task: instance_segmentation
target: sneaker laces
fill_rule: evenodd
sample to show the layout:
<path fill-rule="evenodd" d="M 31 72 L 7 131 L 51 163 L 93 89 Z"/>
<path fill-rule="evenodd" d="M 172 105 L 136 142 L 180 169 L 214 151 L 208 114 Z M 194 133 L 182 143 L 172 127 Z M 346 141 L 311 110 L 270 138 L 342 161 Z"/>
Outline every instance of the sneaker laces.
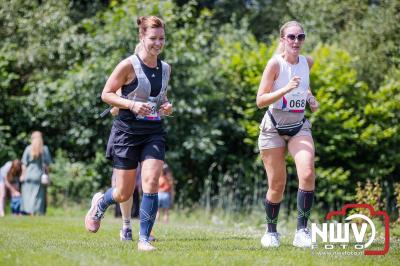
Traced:
<path fill-rule="evenodd" d="M 122 229 L 123 234 L 125 238 L 132 238 L 132 230 L 128 228 L 126 229 Z"/>
<path fill-rule="evenodd" d="M 266 235 L 272 240 L 271 242 L 277 243 L 279 242 L 280 234 L 281 233 L 275 232 L 270 232 L 266 231 L 265 234 Z"/>
<path fill-rule="evenodd" d="M 95 215 L 92 217 L 96 220 L 101 220 L 104 216 L 104 212 L 100 211 L 99 207 L 98 209 L 97 207 Z"/>
<path fill-rule="evenodd" d="M 309 229 L 308 228 L 304 228 L 299 230 L 299 236 L 301 240 L 301 242 L 306 242 L 311 241 L 311 234 Z"/>
<path fill-rule="evenodd" d="M 265 232 L 265 234 L 270 235 L 275 235 L 279 237 L 280 237 L 281 234 L 277 232 L 268 232 L 268 227 Z"/>
<path fill-rule="evenodd" d="M 152 246 L 150 242 L 146 240 L 140 240 L 138 241 L 147 246 Z"/>
<path fill-rule="evenodd" d="M 311 238 L 311 234 L 309 229 L 307 228 L 306 228 L 302 229 L 302 230 L 306 236 L 307 238 Z"/>
<path fill-rule="evenodd" d="M 279 240 L 280 234 L 276 232 L 271 232 L 273 233 L 269 233 L 271 239 L 274 244 L 279 244 Z"/>

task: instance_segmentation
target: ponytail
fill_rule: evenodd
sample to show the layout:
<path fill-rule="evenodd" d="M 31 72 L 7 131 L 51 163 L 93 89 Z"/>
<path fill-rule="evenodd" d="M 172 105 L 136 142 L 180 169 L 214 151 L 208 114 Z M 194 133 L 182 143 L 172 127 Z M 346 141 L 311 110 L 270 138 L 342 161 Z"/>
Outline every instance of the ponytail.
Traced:
<path fill-rule="evenodd" d="M 284 53 L 284 48 L 285 48 L 283 43 L 279 40 L 278 46 L 277 47 L 274 53 L 276 56 L 276 54 L 280 54 Z"/>
<path fill-rule="evenodd" d="M 136 45 L 134 53 L 135 54 L 137 55 L 140 51 L 142 47 L 142 46 L 140 42 Z"/>

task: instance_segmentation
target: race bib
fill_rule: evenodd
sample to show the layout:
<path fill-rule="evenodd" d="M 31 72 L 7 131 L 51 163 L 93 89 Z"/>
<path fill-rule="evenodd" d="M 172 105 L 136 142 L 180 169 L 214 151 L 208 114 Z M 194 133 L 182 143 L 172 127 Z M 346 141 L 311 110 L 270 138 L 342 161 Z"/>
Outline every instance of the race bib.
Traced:
<path fill-rule="evenodd" d="M 296 89 L 288 93 L 282 97 L 282 111 L 299 112 L 304 112 L 305 106 L 306 108 L 307 91 L 298 89 Z"/>
<path fill-rule="evenodd" d="M 148 102 L 146 102 L 150 105 L 151 111 L 151 113 L 150 114 L 146 116 L 142 116 L 138 115 L 135 117 L 140 120 L 146 120 L 157 121 L 161 120 L 160 114 L 159 113 L 157 109 L 157 97 L 149 97 Z"/>

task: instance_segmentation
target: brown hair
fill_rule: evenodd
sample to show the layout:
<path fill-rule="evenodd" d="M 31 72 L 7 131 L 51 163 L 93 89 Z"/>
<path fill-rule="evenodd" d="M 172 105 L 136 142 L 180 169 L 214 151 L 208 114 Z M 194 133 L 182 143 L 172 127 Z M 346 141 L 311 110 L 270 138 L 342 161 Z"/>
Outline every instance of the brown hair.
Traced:
<path fill-rule="evenodd" d="M 137 17 L 137 22 L 139 34 L 139 37 L 145 35 L 148 28 L 161 28 L 165 30 L 165 24 L 162 19 L 159 18 L 155 16 L 142 16 L 138 18 Z M 141 48 L 141 44 L 140 42 L 136 45 L 135 52 L 133 53 L 138 54 Z"/>
<path fill-rule="evenodd" d="M 11 182 L 13 178 L 17 176 L 18 178 L 21 174 L 21 169 L 22 171 L 21 165 L 22 167 L 21 161 L 17 159 L 16 159 L 12 161 L 12 164 L 10 169 L 7 174 L 6 179 L 7 177 L 7 181 Z"/>
<path fill-rule="evenodd" d="M 162 19 L 159 18 L 155 16 L 142 16 L 137 19 L 137 23 L 139 31 L 139 36 L 144 36 L 148 28 L 163 28 L 165 31 L 165 25 Z"/>
<path fill-rule="evenodd" d="M 301 28 L 303 31 L 304 33 L 304 29 L 303 27 L 299 22 L 295 21 L 289 21 L 282 25 L 280 29 L 280 38 L 286 37 L 285 36 L 285 30 L 289 27 L 293 26 L 297 26 Z M 284 46 L 282 42 L 280 41 L 278 46 L 275 52 L 275 54 L 279 54 L 284 52 Z"/>
<path fill-rule="evenodd" d="M 42 133 L 39 131 L 34 131 L 31 136 L 31 155 L 33 159 L 35 159 L 39 157 L 43 152 L 43 142 Z"/>

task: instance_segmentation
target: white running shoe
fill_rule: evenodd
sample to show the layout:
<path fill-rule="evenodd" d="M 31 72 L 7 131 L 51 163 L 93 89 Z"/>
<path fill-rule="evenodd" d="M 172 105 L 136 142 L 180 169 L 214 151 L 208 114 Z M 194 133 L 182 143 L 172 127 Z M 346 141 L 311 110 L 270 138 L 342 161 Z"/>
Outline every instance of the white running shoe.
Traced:
<path fill-rule="evenodd" d="M 275 247 L 279 247 L 280 245 L 280 234 L 276 232 L 269 232 L 267 230 L 261 239 L 261 245 L 266 248 Z"/>
<path fill-rule="evenodd" d="M 308 228 L 304 228 L 302 229 L 296 230 L 295 236 L 293 241 L 293 245 L 297 247 L 304 248 L 310 248 L 312 244 L 311 234 Z"/>
<path fill-rule="evenodd" d="M 147 241 L 143 241 L 139 240 L 138 243 L 138 251 L 143 251 L 147 252 L 148 251 L 152 251 L 156 250 L 156 248 L 148 242 Z"/>

